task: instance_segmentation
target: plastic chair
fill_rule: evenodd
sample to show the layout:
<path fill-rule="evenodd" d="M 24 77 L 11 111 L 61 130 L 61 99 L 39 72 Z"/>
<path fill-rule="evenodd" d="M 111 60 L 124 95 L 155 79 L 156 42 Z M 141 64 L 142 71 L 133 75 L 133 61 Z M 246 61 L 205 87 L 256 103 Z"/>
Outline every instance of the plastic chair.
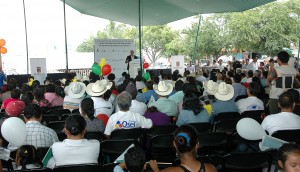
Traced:
<path fill-rule="evenodd" d="M 43 115 L 42 118 L 42 123 L 48 125 L 49 122 L 58 121 L 59 121 L 59 117 L 55 115 Z"/>
<path fill-rule="evenodd" d="M 193 127 L 197 130 L 198 134 L 200 133 L 204 133 L 211 132 L 212 130 L 212 125 L 209 123 L 188 123 L 190 124 L 186 124 L 191 126 Z"/>
<path fill-rule="evenodd" d="M 270 171 L 271 164 L 272 160 L 270 155 L 268 153 L 262 152 L 250 152 L 245 153 L 241 153 L 231 154 L 224 157 L 224 166 L 222 166 L 226 169 L 239 170 L 250 170 L 263 168 L 268 167 L 268 172 Z"/>
<path fill-rule="evenodd" d="M 198 136 L 198 140 L 200 148 L 199 149 L 196 153 L 200 156 L 212 156 L 217 154 L 218 155 L 225 155 L 228 151 L 229 135 L 225 133 L 217 132 L 212 132 L 210 133 L 200 133 Z"/>
<path fill-rule="evenodd" d="M 159 162 L 168 162 L 173 163 L 176 158 L 176 151 L 173 145 L 174 135 L 172 134 L 168 134 L 166 135 L 158 135 L 151 138 L 150 144 L 150 148 L 146 150 L 146 154 L 148 158 L 148 160 L 154 159 L 158 161 Z"/>
<path fill-rule="evenodd" d="M 235 102 L 236 102 L 241 99 L 247 98 L 249 96 L 245 95 L 240 95 L 236 97 L 234 101 Z"/>
<path fill-rule="evenodd" d="M 60 132 L 64 129 L 65 123 L 65 121 L 52 121 L 48 123 L 47 126 L 52 129 L 56 132 Z"/>
<path fill-rule="evenodd" d="M 173 134 L 178 127 L 178 126 L 174 124 L 169 124 L 171 125 L 154 126 L 151 128 L 146 130 L 146 132 L 148 137 L 152 137 L 157 135 L 172 134 Z"/>
<path fill-rule="evenodd" d="M 130 129 L 116 129 L 111 132 L 110 138 L 116 140 L 131 139 L 136 140 L 142 142 L 143 142 L 145 131 L 144 133 L 144 129 L 140 128 L 132 128 Z"/>
<path fill-rule="evenodd" d="M 232 134 L 229 140 L 229 145 L 232 151 L 234 151 L 238 145 L 243 144 L 244 144 L 247 150 L 244 151 L 250 151 L 248 150 L 256 152 L 259 151 L 258 145 L 261 140 L 262 139 L 258 140 L 247 140 L 243 138 L 236 132 L 237 133 Z"/>
<path fill-rule="evenodd" d="M 214 127 L 214 132 L 224 132 L 228 134 L 232 134 L 236 132 L 236 126 L 239 120 L 240 119 L 233 119 L 231 120 L 227 120 L 221 121 L 215 124 Z"/>
<path fill-rule="evenodd" d="M 244 111 L 241 115 L 240 117 L 243 118 L 251 118 L 255 120 L 261 124 L 263 119 L 262 118 L 263 114 L 264 116 L 264 110 L 256 110 L 254 111 Z"/>
<path fill-rule="evenodd" d="M 100 114 L 95 117 L 97 118 L 103 122 L 104 126 L 106 126 L 109 118 L 107 115 L 103 114 Z"/>
<path fill-rule="evenodd" d="M 73 114 L 78 114 L 79 116 L 80 112 L 79 109 L 74 109 L 70 112 Z"/>
<path fill-rule="evenodd" d="M 283 130 L 275 131 L 271 136 L 285 141 L 290 142 L 295 142 L 300 143 L 300 129 L 296 129 L 294 130 Z"/>
<path fill-rule="evenodd" d="M 218 122 L 227 120 L 240 119 L 240 114 L 237 112 L 222 112 L 224 113 L 220 113 L 214 117 L 214 121 L 213 124 L 216 124 Z"/>
<path fill-rule="evenodd" d="M 100 143 L 100 153 L 99 160 L 101 164 L 106 164 L 114 162 L 130 145 L 139 143 L 135 141 L 130 139 L 128 140 L 106 140 Z"/>
<path fill-rule="evenodd" d="M 101 166 L 100 166 L 97 164 L 83 164 L 79 165 L 75 165 L 61 166 L 55 167 L 53 170 L 53 172 L 80 172 L 84 171 L 93 172 L 104 172 L 104 171 Z"/>
<path fill-rule="evenodd" d="M 71 111 L 68 109 L 52 109 L 54 110 L 50 110 L 45 114 L 49 115 L 52 114 L 50 115 L 55 115 L 59 117 L 63 115 L 64 114 L 71 114 Z"/>
<path fill-rule="evenodd" d="M 105 140 L 105 135 L 101 132 L 86 132 L 84 138 L 89 139 L 95 139 L 99 141 L 99 142 L 103 142 L 101 141 Z"/>

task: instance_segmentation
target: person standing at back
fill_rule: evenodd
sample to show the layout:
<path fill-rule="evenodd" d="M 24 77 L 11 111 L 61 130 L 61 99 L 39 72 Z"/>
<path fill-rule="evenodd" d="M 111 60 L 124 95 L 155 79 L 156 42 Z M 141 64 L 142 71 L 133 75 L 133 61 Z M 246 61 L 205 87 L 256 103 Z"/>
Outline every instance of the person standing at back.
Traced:
<path fill-rule="evenodd" d="M 271 86 L 271 89 L 269 95 L 269 106 L 270 114 L 275 114 L 280 112 L 280 109 L 278 105 L 278 101 L 279 95 L 280 95 L 285 91 L 293 87 L 294 80 L 297 73 L 296 69 L 288 65 L 289 58 L 289 54 L 284 51 L 282 51 L 277 54 L 278 60 L 277 58 L 277 62 L 280 66 L 274 67 L 274 62 L 270 62 L 270 68 L 267 80 Z"/>

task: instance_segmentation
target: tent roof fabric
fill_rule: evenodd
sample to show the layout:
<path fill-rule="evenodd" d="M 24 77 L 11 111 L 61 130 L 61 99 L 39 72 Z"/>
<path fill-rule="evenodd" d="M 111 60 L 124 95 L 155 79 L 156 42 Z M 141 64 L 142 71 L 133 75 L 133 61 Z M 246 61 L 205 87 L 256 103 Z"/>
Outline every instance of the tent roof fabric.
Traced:
<path fill-rule="evenodd" d="M 215 13 L 228 12 L 234 12 L 243 11 L 262 5 L 275 1 L 276 0 L 141 0 L 142 21 L 142 25 L 160 25 L 175 21 L 181 19 L 199 14 Z M 107 19 L 132 25 L 137 27 L 138 23 L 138 6 L 139 0 L 65 0 L 65 3 L 80 12 L 89 15 Z"/>

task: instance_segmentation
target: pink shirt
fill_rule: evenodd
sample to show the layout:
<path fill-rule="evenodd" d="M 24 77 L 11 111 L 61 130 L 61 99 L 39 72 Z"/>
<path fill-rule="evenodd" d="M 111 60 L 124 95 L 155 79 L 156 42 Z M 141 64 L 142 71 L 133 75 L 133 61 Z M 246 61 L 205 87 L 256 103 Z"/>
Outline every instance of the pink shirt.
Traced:
<path fill-rule="evenodd" d="M 50 102 L 52 102 L 54 98 L 55 99 L 56 98 L 56 94 L 54 93 L 48 92 L 44 94 L 45 99 L 46 99 Z"/>

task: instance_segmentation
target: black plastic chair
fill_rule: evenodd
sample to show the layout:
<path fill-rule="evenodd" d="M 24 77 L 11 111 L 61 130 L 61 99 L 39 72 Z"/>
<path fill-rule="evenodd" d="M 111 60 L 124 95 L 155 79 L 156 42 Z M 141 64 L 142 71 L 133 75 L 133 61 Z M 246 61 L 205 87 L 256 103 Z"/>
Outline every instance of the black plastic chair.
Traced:
<path fill-rule="evenodd" d="M 151 128 L 146 130 L 147 136 L 152 137 L 157 135 L 172 134 L 173 134 L 178 127 L 178 126 L 174 124 L 169 124 L 171 125 L 154 126 Z"/>
<path fill-rule="evenodd" d="M 262 118 L 262 117 L 264 114 L 265 113 L 264 110 L 257 110 L 253 111 L 244 111 L 241 115 L 240 117 L 243 118 L 251 118 L 255 120 L 261 124 L 263 119 Z"/>
<path fill-rule="evenodd" d="M 4 112 L 0 112 L 0 119 L 5 118 L 6 117 L 6 113 Z"/>
<path fill-rule="evenodd" d="M 59 110 L 63 109 L 63 106 L 53 106 L 55 107 L 51 107 L 50 110 Z"/>
<path fill-rule="evenodd" d="M 53 170 L 53 172 L 80 172 L 84 171 L 91 172 L 104 172 L 104 171 L 101 166 L 100 166 L 97 164 L 83 164 L 79 165 L 75 165 L 61 166 L 55 167 Z"/>
<path fill-rule="evenodd" d="M 300 129 L 296 129 L 294 130 L 283 130 L 275 131 L 271 136 L 288 142 L 293 142 L 300 143 Z"/>
<path fill-rule="evenodd" d="M 240 114 L 237 112 L 225 112 L 217 114 L 214 118 L 214 122 L 212 123 L 216 124 L 214 123 L 218 122 L 226 120 L 240 119 Z"/>
<path fill-rule="evenodd" d="M 191 126 L 194 127 L 197 131 L 199 133 L 204 133 L 211 132 L 212 130 L 212 125 L 209 123 L 188 123 L 190 124 L 186 124 Z"/>
<path fill-rule="evenodd" d="M 235 170 L 233 171 L 239 170 L 243 171 L 247 170 L 251 171 L 255 169 L 259 169 L 263 168 L 268 167 L 268 172 L 270 171 L 271 164 L 272 160 L 271 156 L 267 153 L 263 152 L 250 152 L 245 153 L 239 153 L 227 155 L 224 158 L 224 162 L 223 167 L 228 170 Z"/>
<path fill-rule="evenodd" d="M 43 115 L 42 118 L 42 123 L 46 125 L 48 125 L 49 122 L 55 121 L 59 121 L 59 117 L 55 115 Z"/>
<path fill-rule="evenodd" d="M 235 151 L 238 145 L 243 144 L 244 144 L 244 145 L 247 150 L 244 151 L 250 151 L 255 152 L 259 151 L 259 149 L 258 145 L 261 140 L 262 139 L 258 140 L 247 140 L 243 138 L 236 132 L 237 133 L 232 134 L 229 140 L 229 146 L 231 150 L 231 151 Z"/>
<path fill-rule="evenodd" d="M 73 111 L 72 109 L 72 114 L 80 115 L 78 114 L 80 114 L 79 109 L 74 109 Z"/>
<path fill-rule="evenodd" d="M 241 99 L 247 98 L 249 96 L 245 95 L 239 95 L 241 96 L 237 96 L 234 101 L 235 102 L 239 101 Z"/>
<path fill-rule="evenodd" d="M 217 132 L 212 132 L 210 133 L 202 133 L 198 134 L 199 149 L 197 152 L 197 153 L 200 157 L 203 156 L 223 155 L 225 155 L 228 151 L 229 135 L 225 133 Z"/>
<path fill-rule="evenodd" d="M 16 171 L 29 172 L 52 172 L 52 170 L 47 168 L 41 168 L 39 169 L 33 169 L 19 170 L 13 170 Z"/>
<path fill-rule="evenodd" d="M 68 109 L 52 109 L 54 110 L 49 110 L 47 113 L 47 115 L 51 115 L 49 114 L 53 115 L 57 115 L 56 116 L 60 117 L 64 114 L 71 114 L 71 111 Z"/>
<path fill-rule="evenodd" d="M 136 140 L 142 142 L 143 142 L 145 132 L 144 129 L 140 128 L 133 128 L 129 129 L 116 129 L 111 132 L 110 138 L 116 140 L 131 139 Z"/>
<path fill-rule="evenodd" d="M 100 164 L 108 164 L 114 162 L 130 145 L 135 144 L 133 145 L 139 144 L 138 142 L 130 139 L 128 140 L 106 140 L 100 143 L 100 153 L 99 160 Z"/>
<path fill-rule="evenodd" d="M 65 125 L 65 121 L 51 121 L 53 122 L 49 122 L 47 125 L 48 127 L 52 129 L 56 132 L 61 132 L 63 130 Z"/>
<path fill-rule="evenodd" d="M 215 124 L 214 127 L 214 132 L 224 132 L 228 134 L 232 134 L 236 132 L 236 126 L 239 120 L 240 119 L 233 119 L 231 120 L 227 120 L 221 121 Z"/>
<path fill-rule="evenodd" d="M 169 134 L 165 135 L 159 135 L 152 137 L 150 141 L 150 145 L 149 149 L 146 149 L 146 153 L 148 161 L 149 160 L 154 159 L 158 161 L 159 162 L 168 162 L 173 163 L 176 158 L 176 151 L 173 145 L 174 135 L 172 134 Z"/>
<path fill-rule="evenodd" d="M 103 142 L 101 141 L 105 140 L 105 135 L 101 132 L 86 132 L 84 138 L 89 139 L 95 139 L 99 141 L 99 142 Z"/>

